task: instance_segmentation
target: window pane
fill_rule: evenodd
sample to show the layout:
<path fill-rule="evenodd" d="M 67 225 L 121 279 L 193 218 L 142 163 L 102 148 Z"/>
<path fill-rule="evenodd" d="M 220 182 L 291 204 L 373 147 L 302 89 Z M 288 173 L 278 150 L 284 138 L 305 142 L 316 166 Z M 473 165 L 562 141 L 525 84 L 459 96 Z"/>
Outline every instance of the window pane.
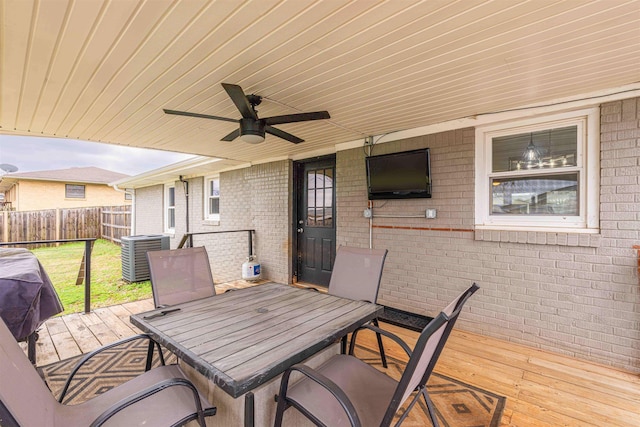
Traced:
<path fill-rule="evenodd" d="M 85 198 L 85 186 L 83 185 L 78 185 L 66 184 L 65 187 L 65 198 Z"/>
<path fill-rule="evenodd" d="M 569 166 L 576 166 L 577 142 L 577 125 L 568 127 L 492 138 L 492 172 L 501 172 L 523 170 L 558 168 Z"/>
<path fill-rule="evenodd" d="M 332 186 L 333 178 L 333 169 L 331 168 L 329 169 L 325 169 L 324 172 L 325 175 L 328 179 L 326 181 L 329 186 Z"/>
<path fill-rule="evenodd" d="M 210 198 L 209 201 L 209 214 L 218 214 L 220 213 L 219 206 L 219 198 Z"/>
<path fill-rule="evenodd" d="M 307 193 L 307 226 L 326 227 L 333 227 L 333 178 L 334 172 L 332 168 L 327 168 L 308 172 L 307 179 L 308 192 Z"/>
<path fill-rule="evenodd" d="M 219 181 L 218 179 L 214 179 L 210 181 L 209 188 L 209 195 L 212 196 L 219 197 L 220 194 Z"/>
<path fill-rule="evenodd" d="M 491 213 L 495 215 L 536 215 L 575 216 L 579 215 L 579 203 L 578 173 L 547 175 L 543 176 L 491 179 L 492 189 L 492 208 Z"/>
<path fill-rule="evenodd" d="M 315 171 L 309 171 L 307 177 L 307 181 L 308 189 L 315 189 L 316 187 L 316 180 Z"/>
<path fill-rule="evenodd" d="M 169 189 L 168 187 L 168 206 L 175 206 L 175 189 L 174 187 L 170 187 Z"/>
<path fill-rule="evenodd" d="M 175 211 L 173 208 L 169 208 L 171 209 L 168 209 L 168 228 L 171 229 L 175 228 Z"/>

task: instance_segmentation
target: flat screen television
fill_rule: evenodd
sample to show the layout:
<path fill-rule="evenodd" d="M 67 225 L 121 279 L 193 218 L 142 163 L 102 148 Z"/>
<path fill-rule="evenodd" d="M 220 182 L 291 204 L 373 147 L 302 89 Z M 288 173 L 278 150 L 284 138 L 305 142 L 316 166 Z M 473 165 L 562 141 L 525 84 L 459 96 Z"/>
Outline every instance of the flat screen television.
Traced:
<path fill-rule="evenodd" d="M 419 198 L 431 198 L 430 160 L 429 148 L 423 149 L 366 157 L 366 163 L 368 190 L 368 200 Z"/>

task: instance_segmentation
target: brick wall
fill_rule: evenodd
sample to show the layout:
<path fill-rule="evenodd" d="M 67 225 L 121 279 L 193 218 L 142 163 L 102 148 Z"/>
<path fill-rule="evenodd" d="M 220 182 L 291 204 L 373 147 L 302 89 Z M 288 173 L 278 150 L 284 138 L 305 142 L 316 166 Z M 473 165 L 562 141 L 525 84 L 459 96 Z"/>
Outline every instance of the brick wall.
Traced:
<path fill-rule="evenodd" d="M 632 246 L 640 244 L 640 99 L 604 104 L 601 109 L 601 182 L 600 205 L 601 232 L 586 239 L 562 233 L 487 234 L 474 231 L 474 129 L 463 129 L 388 143 L 375 147 L 375 154 L 430 147 L 434 198 L 427 199 L 375 201 L 374 214 L 422 214 L 426 208 L 437 208 L 437 218 L 374 218 L 371 237 L 374 247 L 389 249 L 380 292 L 380 302 L 393 307 L 433 316 L 461 291 L 475 280 L 482 288 L 468 303 L 458 324 L 460 328 L 633 371 L 640 372 L 640 297 L 637 267 L 638 255 Z M 221 220 L 219 224 L 202 221 L 202 178 L 190 179 L 192 231 L 255 228 L 254 249 L 263 268 L 263 277 L 285 283 L 291 279 L 292 175 L 291 161 L 282 161 L 228 172 L 221 174 Z M 363 149 L 339 151 L 336 157 L 337 243 L 365 247 L 369 245 L 369 222 L 362 213 L 367 206 L 366 183 Z M 240 278 L 240 265 L 246 255 L 246 240 L 228 235 L 224 238 L 203 240 L 212 258 L 212 266 L 219 280 Z M 136 220 L 139 234 L 159 232 L 162 228 L 162 185 L 137 190 Z M 176 219 L 183 218 L 182 186 L 176 184 Z M 237 259 L 224 261 L 232 252 Z"/>
<path fill-rule="evenodd" d="M 137 235 L 160 234 L 163 232 L 163 193 L 164 189 L 163 185 L 148 186 L 150 187 L 140 188 L 135 190 L 135 229 L 134 233 Z"/>
<path fill-rule="evenodd" d="M 474 229 L 474 136 L 472 128 L 388 143 L 375 148 L 375 154 L 426 147 L 430 147 L 433 184 L 433 199 L 374 201 L 374 214 L 418 214 L 429 208 L 437 208 L 437 219 L 411 218 L 373 218 L 372 246 L 389 249 L 379 297 L 380 303 L 414 312 L 433 316 L 461 291 L 476 280 L 482 289 L 470 300 L 458 324 L 460 328 L 633 371 L 640 372 L 640 295 L 638 291 L 637 255 L 633 247 L 640 242 L 640 100 L 635 99 L 601 105 L 601 191 L 600 198 L 601 234 L 584 239 L 572 234 L 553 236 L 547 233 L 501 238 L 499 233 L 492 236 L 476 236 Z M 337 153 L 337 243 L 367 247 L 369 242 L 368 220 L 361 213 L 367 206 L 365 169 L 362 148 Z"/>
<path fill-rule="evenodd" d="M 263 278 L 285 283 L 290 282 L 291 272 L 291 211 L 292 170 L 290 161 L 280 161 L 222 173 L 220 177 L 220 221 L 204 221 L 204 177 L 189 178 L 189 228 L 191 232 L 217 232 L 254 229 L 253 240 L 253 252 L 261 266 Z M 194 236 L 194 246 L 205 246 L 211 262 L 212 273 L 217 283 L 241 279 L 241 264 L 246 261 L 249 253 L 248 233 L 235 232 L 200 235 Z M 163 185 L 136 190 L 136 214 L 137 234 L 161 233 L 163 229 Z M 179 181 L 175 183 L 176 205 L 176 222 L 175 235 L 171 237 L 171 247 L 176 248 L 186 231 L 186 200 L 183 184 Z"/>

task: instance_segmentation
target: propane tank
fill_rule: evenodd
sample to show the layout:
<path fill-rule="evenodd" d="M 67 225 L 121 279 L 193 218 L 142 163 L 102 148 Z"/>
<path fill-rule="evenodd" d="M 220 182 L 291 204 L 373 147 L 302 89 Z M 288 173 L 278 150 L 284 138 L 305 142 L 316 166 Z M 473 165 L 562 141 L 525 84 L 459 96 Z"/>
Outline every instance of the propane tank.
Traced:
<path fill-rule="evenodd" d="M 260 273 L 261 275 L 260 269 L 261 267 L 259 263 L 255 261 L 255 256 L 248 256 L 247 261 L 242 264 L 242 279 L 249 281 L 256 281 L 260 279 Z"/>

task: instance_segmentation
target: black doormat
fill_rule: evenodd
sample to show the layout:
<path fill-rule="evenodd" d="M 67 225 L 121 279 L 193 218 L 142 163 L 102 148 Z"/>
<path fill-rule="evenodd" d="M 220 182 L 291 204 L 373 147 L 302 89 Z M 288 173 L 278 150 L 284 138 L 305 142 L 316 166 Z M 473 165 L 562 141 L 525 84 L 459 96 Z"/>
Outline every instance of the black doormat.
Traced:
<path fill-rule="evenodd" d="M 391 324 L 409 329 L 418 332 L 420 332 L 433 318 L 385 306 L 383 314 L 378 317 L 378 320 Z"/>

